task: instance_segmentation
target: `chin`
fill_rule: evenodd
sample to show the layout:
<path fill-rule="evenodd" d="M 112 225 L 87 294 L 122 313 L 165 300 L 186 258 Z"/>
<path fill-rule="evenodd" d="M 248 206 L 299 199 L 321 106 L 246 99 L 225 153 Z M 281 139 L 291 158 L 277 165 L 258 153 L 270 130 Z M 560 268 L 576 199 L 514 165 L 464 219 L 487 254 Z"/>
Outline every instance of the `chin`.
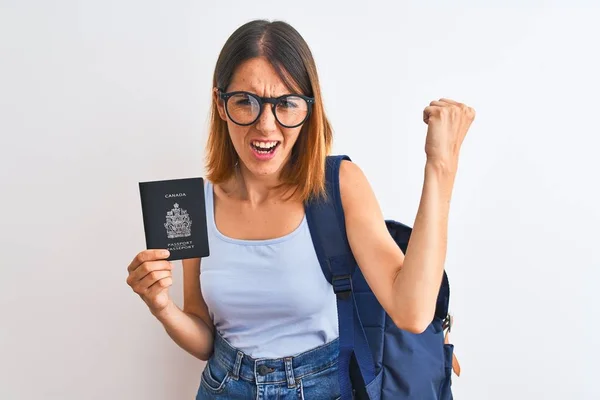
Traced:
<path fill-rule="evenodd" d="M 278 174 L 282 167 L 287 155 L 283 153 L 284 149 L 278 146 L 272 154 L 259 154 L 251 149 L 246 154 L 244 162 L 245 166 L 253 175 L 263 177 Z"/>
<path fill-rule="evenodd" d="M 257 163 L 256 161 L 245 164 L 247 169 L 255 176 L 264 177 L 268 176 L 275 175 L 279 172 L 282 166 L 282 162 L 277 159 L 273 159 L 268 162 L 261 162 Z"/>

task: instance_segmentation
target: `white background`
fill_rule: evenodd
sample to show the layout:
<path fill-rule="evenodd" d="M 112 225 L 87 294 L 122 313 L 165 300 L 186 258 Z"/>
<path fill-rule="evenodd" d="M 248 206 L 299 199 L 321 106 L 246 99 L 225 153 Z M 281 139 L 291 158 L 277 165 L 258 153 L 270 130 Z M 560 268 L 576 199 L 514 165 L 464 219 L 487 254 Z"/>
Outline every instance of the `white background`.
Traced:
<path fill-rule="evenodd" d="M 369 2 L 150 1 L 0 1 L 0 174 L 1 178 L 0 399 L 34 399 L 191 399 L 195 395 L 203 365 L 176 346 L 125 282 L 127 263 L 145 246 L 137 182 L 202 175 L 212 74 L 218 51 L 235 28 L 253 18 L 284 19 L 296 27 L 310 44 L 319 68 L 326 108 L 335 130 L 335 152 L 348 154 L 366 171 L 386 216 L 412 225 L 422 191 L 425 129 L 421 111 L 432 100 L 447 96 L 473 106 L 478 114 L 463 147 L 451 210 L 447 267 L 452 287 L 451 307 L 457 321 L 452 336 L 464 375 L 454 379 L 454 397 L 460 400 L 505 399 L 599 399 L 598 335 L 599 299 L 594 290 L 600 281 L 598 249 L 600 218 L 598 121 L 600 8 L 590 5 L 561 6 L 543 1 L 517 6 L 474 6 L 465 2 Z M 181 268 L 177 262 L 172 296 L 181 304 Z"/>

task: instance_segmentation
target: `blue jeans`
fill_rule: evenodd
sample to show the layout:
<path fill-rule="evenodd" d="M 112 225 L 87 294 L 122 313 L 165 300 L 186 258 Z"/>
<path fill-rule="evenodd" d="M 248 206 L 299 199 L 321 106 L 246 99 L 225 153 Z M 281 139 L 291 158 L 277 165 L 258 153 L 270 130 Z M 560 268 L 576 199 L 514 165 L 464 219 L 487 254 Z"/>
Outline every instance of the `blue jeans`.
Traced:
<path fill-rule="evenodd" d="M 339 346 L 339 339 L 297 355 L 276 359 L 258 359 L 250 357 L 232 346 L 217 333 L 215 336 L 214 351 L 207 363 L 201 377 L 201 381 L 196 400 L 222 399 L 291 400 L 334 400 L 340 398 L 340 390 L 338 382 L 338 371 L 337 367 Z"/>

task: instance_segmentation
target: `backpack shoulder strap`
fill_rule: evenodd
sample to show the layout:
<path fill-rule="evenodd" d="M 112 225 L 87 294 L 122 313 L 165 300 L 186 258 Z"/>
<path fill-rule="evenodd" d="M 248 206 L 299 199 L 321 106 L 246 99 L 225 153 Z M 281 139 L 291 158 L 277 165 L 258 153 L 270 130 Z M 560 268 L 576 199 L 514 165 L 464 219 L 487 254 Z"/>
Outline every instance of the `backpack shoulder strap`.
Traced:
<path fill-rule="evenodd" d="M 355 261 L 347 240 L 344 215 L 340 197 L 339 180 L 339 171 L 342 160 L 350 160 L 349 156 L 342 155 L 338 156 L 328 156 L 326 160 L 326 199 L 313 200 L 307 204 L 306 211 L 307 221 L 309 225 L 314 246 L 324 274 L 329 283 L 334 284 L 333 277 L 339 278 L 341 276 L 351 275 L 354 271 Z"/>
<path fill-rule="evenodd" d="M 366 335 L 358 314 L 355 297 L 352 286 L 352 277 L 356 267 L 356 263 L 347 239 L 344 214 L 341 200 L 339 184 L 339 171 L 342 160 L 350 160 L 349 156 L 340 155 L 336 156 L 328 156 L 326 160 L 326 199 L 309 201 L 305 207 L 307 219 L 315 250 L 325 277 L 332 284 L 337 300 L 340 345 L 339 356 L 339 383 L 343 400 L 352 400 L 352 384 L 350 380 L 350 360 L 355 357 L 362 379 L 361 385 L 365 385 L 375 380 L 375 364 L 369 346 Z"/>

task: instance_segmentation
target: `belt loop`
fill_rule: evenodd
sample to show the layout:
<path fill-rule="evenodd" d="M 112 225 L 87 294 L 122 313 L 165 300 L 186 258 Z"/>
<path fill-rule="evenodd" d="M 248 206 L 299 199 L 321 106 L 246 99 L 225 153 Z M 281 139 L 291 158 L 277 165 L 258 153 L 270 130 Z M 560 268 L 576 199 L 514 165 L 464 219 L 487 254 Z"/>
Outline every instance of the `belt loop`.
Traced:
<path fill-rule="evenodd" d="M 288 388 L 294 388 L 296 385 L 294 374 L 293 372 L 292 359 L 291 357 L 288 357 L 284 358 L 285 365 L 286 375 L 288 386 Z"/>
<path fill-rule="evenodd" d="M 239 379 L 239 374 L 244 353 L 240 351 L 237 351 L 236 359 L 232 369 L 232 377 L 235 381 Z"/>

